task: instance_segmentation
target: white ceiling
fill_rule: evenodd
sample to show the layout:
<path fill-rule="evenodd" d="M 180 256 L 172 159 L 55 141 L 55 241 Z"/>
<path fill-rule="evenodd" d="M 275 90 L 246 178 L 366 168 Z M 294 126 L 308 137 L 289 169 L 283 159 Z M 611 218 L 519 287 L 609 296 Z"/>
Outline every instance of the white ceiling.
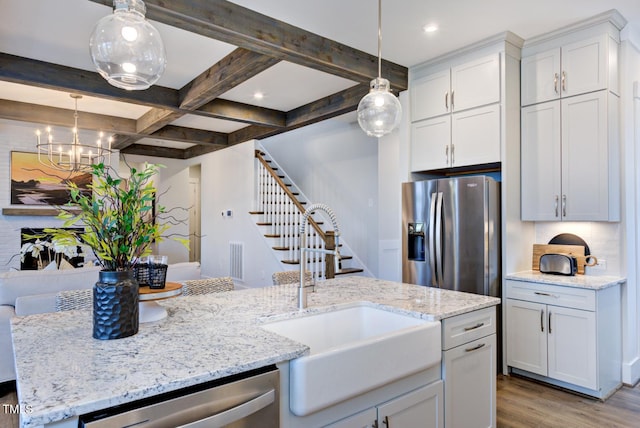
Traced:
<path fill-rule="evenodd" d="M 640 0 L 438 0 L 383 0 L 382 54 L 385 59 L 409 67 L 490 36 L 508 30 L 525 39 L 550 31 L 614 8 L 618 9 L 634 29 L 640 29 Z M 88 40 L 94 25 L 102 17 L 111 13 L 111 8 L 86 0 L 0 0 L 0 51 L 11 54 L 93 71 L 88 49 Z M 377 0 L 324 0 L 320 1 L 290 0 L 236 0 L 232 2 L 377 56 Z M 229 100 L 286 111 L 352 86 L 355 82 L 289 63 L 283 62 L 248 80 L 221 97 Z M 154 22 L 166 45 L 168 66 L 158 85 L 178 89 L 235 49 L 234 46 Z M 72 109 L 73 103 L 68 94 L 56 91 L 32 88 L 0 81 L 0 98 L 57 107 Z M 79 103 L 79 110 L 136 119 L 147 111 L 147 107 L 85 96 Z M 188 115 L 176 120 L 175 125 L 222 132 L 232 132 L 246 125 L 235 122 Z M 439 31 L 427 34 L 422 31 L 423 26 L 432 23 L 439 25 Z M 257 89 L 266 95 L 259 103 L 251 97 Z M 162 143 L 166 146 L 184 148 L 179 143 Z"/>

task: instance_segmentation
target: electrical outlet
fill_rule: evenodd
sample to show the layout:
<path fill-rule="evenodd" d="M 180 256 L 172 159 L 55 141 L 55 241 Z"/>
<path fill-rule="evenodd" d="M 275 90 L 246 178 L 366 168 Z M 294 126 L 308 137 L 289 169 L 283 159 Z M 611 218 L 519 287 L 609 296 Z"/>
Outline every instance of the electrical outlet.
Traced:
<path fill-rule="evenodd" d="M 603 271 L 607 269 L 607 264 L 606 260 L 602 259 L 598 259 L 597 264 L 591 267 L 590 268 L 594 270 L 599 270 Z"/>

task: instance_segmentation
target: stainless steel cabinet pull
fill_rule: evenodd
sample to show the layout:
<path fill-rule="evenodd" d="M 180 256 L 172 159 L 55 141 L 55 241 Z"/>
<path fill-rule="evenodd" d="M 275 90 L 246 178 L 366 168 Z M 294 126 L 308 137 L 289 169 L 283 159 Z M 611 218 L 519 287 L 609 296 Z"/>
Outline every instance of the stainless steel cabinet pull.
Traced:
<path fill-rule="evenodd" d="M 564 71 L 562 71 L 562 89 L 565 93 L 566 91 L 566 72 Z"/>
<path fill-rule="evenodd" d="M 544 310 L 541 310 L 540 317 L 540 322 L 541 332 L 544 332 Z"/>
<path fill-rule="evenodd" d="M 485 345 L 485 343 L 481 343 L 474 347 L 465 349 L 465 352 L 470 352 L 483 348 Z"/>
<path fill-rule="evenodd" d="M 549 312 L 548 317 L 548 333 L 550 334 L 552 333 L 551 322 L 551 318 L 552 314 L 553 313 Z"/>
<path fill-rule="evenodd" d="M 537 291 L 533 293 L 540 296 L 552 297 L 554 298 L 558 298 L 559 296 L 554 294 L 543 292 L 537 292 Z"/>
<path fill-rule="evenodd" d="M 455 145 L 453 144 L 451 144 L 451 164 L 453 165 L 455 162 L 455 153 L 454 155 L 455 149 Z"/>
<path fill-rule="evenodd" d="M 464 331 L 468 331 L 476 329 L 481 327 L 484 326 L 484 323 L 482 322 L 470 327 L 466 327 L 465 326 Z"/>
<path fill-rule="evenodd" d="M 445 162 L 448 166 L 449 162 L 449 146 L 448 144 L 445 148 Z"/>
<path fill-rule="evenodd" d="M 567 216 L 566 209 L 566 199 L 567 201 L 566 195 L 562 195 L 562 216 L 565 217 Z"/>
<path fill-rule="evenodd" d="M 455 109 L 454 108 L 454 97 L 455 91 L 451 91 L 451 110 Z"/>
<path fill-rule="evenodd" d="M 447 112 L 449 109 L 449 105 L 448 100 L 449 94 L 447 90 L 444 95 L 445 104 L 445 108 Z"/>
<path fill-rule="evenodd" d="M 558 73 L 554 73 L 554 89 L 555 93 L 558 93 Z"/>
<path fill-rule="evenodd" d="M 559 213 L 558 209 L 559 207 L 559 199 L 558 195 L 555 195 L 555 217 L 558 217 Z"/>

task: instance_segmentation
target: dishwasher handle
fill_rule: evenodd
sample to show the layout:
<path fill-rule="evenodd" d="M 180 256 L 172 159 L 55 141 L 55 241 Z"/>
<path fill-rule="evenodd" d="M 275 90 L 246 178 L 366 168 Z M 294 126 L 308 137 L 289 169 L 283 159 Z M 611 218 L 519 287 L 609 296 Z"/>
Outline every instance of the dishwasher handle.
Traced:
<path fill-rule="evenodd" d="M 210 428 L 223 427 L 246 417 L 274 403 L 275 399 L 275 390 L 273 389 L 251 400 L 225 411 L 187 424 L 181 425 L 175 428 Z"/>

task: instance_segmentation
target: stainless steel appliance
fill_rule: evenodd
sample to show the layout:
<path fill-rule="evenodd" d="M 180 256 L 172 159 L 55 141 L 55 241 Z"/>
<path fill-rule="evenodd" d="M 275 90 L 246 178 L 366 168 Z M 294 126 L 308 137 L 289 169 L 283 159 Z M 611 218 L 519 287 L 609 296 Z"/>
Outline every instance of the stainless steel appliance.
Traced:
<path fill-rule="evenodd" d="M 500 296 L 500 199 L 499 183 L 489 176 L 468 176 L 403 183 L 402 188 L 403 218 L 403 282 L 486 295 Z"/>
<path fill-rule="evenodd" d="M 81 416 L 79 426 L 89 428 L 122 428 L 126 427 L 147 428 L 213 428 L 217 427 L 240 428 L 279 428 L 279 373 L 277 368 L 271 366 L 265 369 L 260 369 L 197 387 L 165 394 L 161 396 Z"/>

